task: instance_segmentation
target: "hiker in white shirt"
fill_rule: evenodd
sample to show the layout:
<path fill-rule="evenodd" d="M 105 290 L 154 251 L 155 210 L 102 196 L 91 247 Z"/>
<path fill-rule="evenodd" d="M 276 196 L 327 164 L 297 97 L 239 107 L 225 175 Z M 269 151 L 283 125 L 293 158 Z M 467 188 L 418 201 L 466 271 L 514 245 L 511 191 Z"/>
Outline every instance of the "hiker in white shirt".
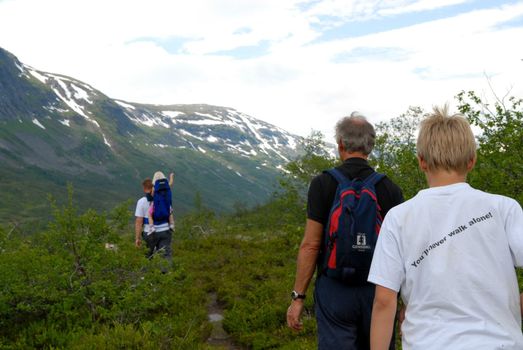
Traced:
<path fill-rule="evenodd" d="M 521 305 L 515 266 L 523 267 L 523 212 L 520 205 L 513 199 L 476 190 L 464 181 L 476 162 L 476 145 L 470 126 L 462 115 L 448 116 L 446 107 L 442 109 L 435 108 L 434 113 L 422 122 L 417 143 L 417 152 L 420 168 L 426 175 L 429 188 L 421 191 L 412 199 L 390 210 L 384 221 L 374 255 L 368 280 L 376 285 L 371 328 L 371 350 L 387 349 L 392 335 L 398 291 L 406 306 L 405 318 L 401 326 L 403 350 L 420 349 L 426 350 L 455 349 L 464 350 L 523 349 L 523 336 L 521 330 Z"/>
<path fill-rule="evenodd" d="M 145 195 L 137 201 L 135 213 L 135 244 L 137 248 L 141 247 L 142 239 L 145 240 L 148 250 L 147 257 L 150 257 L 153 253 L 154 247 L 150 247 L 150 240 L 148 239 L 149 227 L 149 221 L 148 216 L 149 208 L 153 200 L 151 193 L 153 188 L 153 184 L 151 179 L 147 178 L 142 183 L 143 190 Z"/>

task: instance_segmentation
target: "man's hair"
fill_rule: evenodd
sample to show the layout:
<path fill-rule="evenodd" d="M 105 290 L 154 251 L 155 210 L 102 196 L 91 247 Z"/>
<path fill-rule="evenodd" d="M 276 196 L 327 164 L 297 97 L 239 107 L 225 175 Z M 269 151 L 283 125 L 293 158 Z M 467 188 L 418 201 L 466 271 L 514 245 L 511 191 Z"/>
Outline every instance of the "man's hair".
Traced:
<path fill-rule="evenodd" d="M 428 115 L 421 123 L 417 143 L 417 155 L 426 162 L 428 170 L 444 169 L 449 171 L 467 172 L 467 168 L 470 161 L 476 157 L 476 145 L 474 136 L 469 123 L 461 114 L 448 115 L 448 106 L 433 107 L 433 113 Z"/>
<path fill-rule="evenodd" d="M 342 144 L 346 151 L 351 153 L 356 152 L 360 152 L 366 155 L 369 155 L 374 147 L 376 134 L 373 126 L 369 123 L 365 117 L 358 112 L 352 112 L 350 116 L 344 117 L 337 122 L 335 129 L 335 137 L 338 144 Z"/>
<path fill-rule="evenodd" d="M 152 180 L 150 178 L 146 178 L 142 183 L 142 185 L 145 191 L 146 190 L 151 190 L 153 187 Z"/>

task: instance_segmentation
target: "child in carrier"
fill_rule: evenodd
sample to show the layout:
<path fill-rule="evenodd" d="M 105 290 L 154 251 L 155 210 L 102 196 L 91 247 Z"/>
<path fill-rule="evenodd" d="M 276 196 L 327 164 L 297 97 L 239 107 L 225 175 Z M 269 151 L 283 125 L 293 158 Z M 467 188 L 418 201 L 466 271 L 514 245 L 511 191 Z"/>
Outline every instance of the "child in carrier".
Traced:
<path fill-rule="evenodd" d="M 153 175 L 153 189 L 151 194 L 153 195 L 153 201 L 150 206 L 148 214 L 149 218 L 149 234 L 150 234 L 156 231 L 165 231 L 169 229 L 174 230 L 174 218 L 172 206 L 172 198 L 171 187 L 174 181 L 174 173 L 171 173 L 168 181 L 164 174 L 160 170 Z"/>

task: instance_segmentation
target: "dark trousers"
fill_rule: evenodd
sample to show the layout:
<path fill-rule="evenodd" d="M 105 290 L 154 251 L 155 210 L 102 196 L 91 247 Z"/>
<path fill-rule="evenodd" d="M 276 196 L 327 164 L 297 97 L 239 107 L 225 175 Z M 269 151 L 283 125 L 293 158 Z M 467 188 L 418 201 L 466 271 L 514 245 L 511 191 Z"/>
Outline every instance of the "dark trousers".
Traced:
<path fill-rule="evenodd" d="M 318 350 L 340 349 L 353 350 L 368 350 L 370 347 L 370 332 L 371 316 L 375 290 L 375 286 L 371 284 L 360 286 L 347 286 L 336 280 L 323 275 L 317 278 L 314 295 L 315 299 L 315 309 L 317 321 L 318 337 Z M 392 338 L 390 349 L 393 350 L 395 346 Z"/>
<path fill-rule="evenodd" d="M 154 232 L 149 235 L 143 234 L 144 240 L 145 240 L 148 251 L 146 255 L 150 260 L 155 254 L 161 254 L 170 262 L 172 262 L 172 249 L 171 245 L 172 239 L 172 230 L 168 230 L 159 232 Z"/>

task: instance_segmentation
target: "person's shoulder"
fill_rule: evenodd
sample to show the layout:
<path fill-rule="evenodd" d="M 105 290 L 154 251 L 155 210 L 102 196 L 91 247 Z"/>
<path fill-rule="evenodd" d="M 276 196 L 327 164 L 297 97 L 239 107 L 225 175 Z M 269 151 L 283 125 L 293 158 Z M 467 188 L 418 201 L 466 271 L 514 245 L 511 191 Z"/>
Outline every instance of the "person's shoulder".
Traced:
<path fill-rule="evenodd" d="M 396 204 L 397 204 L 404 201 L 402 189 L 396 184 L 385 174 L 382 175 L 384 175 L 381 181 L 380 180 L 376 186 L 377 191 L 383 191 L 389 195 L 395 203 Z M 383 192 L 379 192 L 382 193 L 383 195 Z"/>
<path fill-rule="evenodd" d="M 143 205 L 147 204 L 147 198 L 144 196 L 142 197 L 139 199 L 138 198 L 137 205 L 138 206 L 145 206 Z"/>
<path fill-rule="evenodd" d="M 405 215 L 407 215 L 412 212 L 412 210 L 418 207 L 423 204 L 423 200 L 420 199 L 418 194 L 413 197 L 391 208 L 387 214 L 387 216 L 396 217 L 401 217 Z"/>
<path fill-rule="evenodd" d="M 327 170 L 320 173 L 313 177 L 311 181 L 311 185 L 314 184 L 320 184 L 324 185 L 328 183 L 335 182 L 336 182 L 332 175 L 328 174 Z"/>
<path fill-rule="evenodd" d="M 477 199 L 482 201 L 480 202 L 484 204 L 489 204 L 496 205 L 503 210 L 512 210 L 515 208 L 522 208 L 518 201 L 510 197 L 503 195 L 490 193 L 479 190 L 471 187 L 475 196 L 481 197 Z"/>

